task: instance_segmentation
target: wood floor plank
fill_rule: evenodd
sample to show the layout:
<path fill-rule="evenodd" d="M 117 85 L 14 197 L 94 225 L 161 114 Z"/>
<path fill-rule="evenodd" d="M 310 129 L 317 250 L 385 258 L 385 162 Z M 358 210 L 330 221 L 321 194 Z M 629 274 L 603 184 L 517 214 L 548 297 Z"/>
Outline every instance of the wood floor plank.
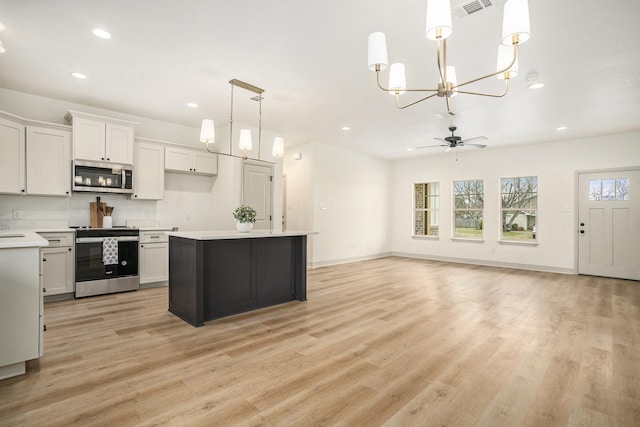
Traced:
<path fill-rule="evenodd" d="M 348 426 L 455 426 L 639 426 L 640 420 L 640 282 L 390 257 L 308 270 L 308 302 L 297 301 L 212 321 L 197 329 L 168 312 L 167 287 L 45 304 L 45 356 L 27 363 L 27 375 L 0 381 L 0 426 L 155 426 L 302 426 L 325 425 Z"/>

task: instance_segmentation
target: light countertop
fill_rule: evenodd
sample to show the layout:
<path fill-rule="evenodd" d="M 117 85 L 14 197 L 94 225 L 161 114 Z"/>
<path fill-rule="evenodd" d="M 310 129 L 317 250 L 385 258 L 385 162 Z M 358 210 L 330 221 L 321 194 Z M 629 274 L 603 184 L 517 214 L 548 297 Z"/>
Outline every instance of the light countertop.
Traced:
<path fill-rule="evenodd" d="M 40 236 L 35 231 L 29 230 L 10 230 L 8 231 L 0 231 L 0 249 L 22 248 L 29 247 L 44 247 L 49 245 L 48 241 Z"/>
<path fill-rule="evenodd" d="M 209 230 L 207 231 L 197 231 L 175 232 L 167 232 L 167 235 L 171 236 L 197 240 L 217 240 L 234 239 L 257 238 L 267 238 L 286 237 L 318 234 L 317 232 L 307 231 L 294 231 L 272 232 L 265 230 L 253 230 L 248 233 L 241 233 L 234 230 L 213 231 Z"/>

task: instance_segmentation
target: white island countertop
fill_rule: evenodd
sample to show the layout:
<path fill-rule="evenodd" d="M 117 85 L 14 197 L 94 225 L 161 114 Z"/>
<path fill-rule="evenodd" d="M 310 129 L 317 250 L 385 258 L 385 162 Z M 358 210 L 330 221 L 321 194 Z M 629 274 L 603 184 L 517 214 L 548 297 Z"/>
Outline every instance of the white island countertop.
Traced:
<path fill-rule="evenodd" d="M 245 233 L 238 232 L 234 230 L 214 231 L 208 230 L 210 231 L 196 231 L 174 232 L 167 232 L 166 235 L 177 237 L 198 240 L 217 240 L 234 239 L 257 238 L 263 238 L 286 237 L 318 234 L 317 232 L 307 231 L 293 231 L 271 232 L 267 230 L 252 230 L 251 232 Z"/>
<path fill-rule="evenodd" d="M 22 248 L 29 247 L 44 247 L 49 245 L 48 241 L 40 236 L 35 232 L 31 230 L 4 230 L 0 232 L 0 249 Z"/>

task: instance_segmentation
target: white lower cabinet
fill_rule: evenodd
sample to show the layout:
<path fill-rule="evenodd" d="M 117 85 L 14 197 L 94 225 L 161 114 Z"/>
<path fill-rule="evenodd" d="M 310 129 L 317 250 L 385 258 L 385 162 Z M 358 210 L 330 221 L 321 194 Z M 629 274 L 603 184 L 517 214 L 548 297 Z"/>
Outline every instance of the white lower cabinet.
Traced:
<path fill-rule="evenodd" d="M 50 297 L 56 295 L 75 293 L 74 268 L 75 261 L 74 256 L 74 232 L 67 233 L 39 233 L 41 236 L 49 241 L 49 246 L 42 249 L 42 266 L 43 272 L 42 276 L 44 297 Z"/>
<path fill-rule="evenodd" d="M 168 237 L 165 232 L 161 231 L 140 231 L 139 258 L 139 273 L 141 285 L 168 281 Z"/>

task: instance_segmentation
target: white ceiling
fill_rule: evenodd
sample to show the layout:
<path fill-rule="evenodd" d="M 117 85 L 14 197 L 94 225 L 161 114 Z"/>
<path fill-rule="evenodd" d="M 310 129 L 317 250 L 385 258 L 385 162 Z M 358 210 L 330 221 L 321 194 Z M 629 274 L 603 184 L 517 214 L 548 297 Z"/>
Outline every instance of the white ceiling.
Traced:
<path fill-rule="evenodd" d="M 390 62 L 405 62 L 409 86 L 432 87 L 436 84 L 435 44 L 424 37 L 426 0 L 328 0 L 318 1 L 282 0 L 187 1 L 165 0 L 0 0 L 0 20 L 5 27 L 0 36 L 8 52 L 0 55 L 0 87 L 196 127 L 202 118 L 213 118 L 218 126 L 229 121 L 230 79 L 236 78 L 265 89 L 263 105 L 263 127 L 284 135 L 287 146 L 307 142 L 324 142 L 390 159 L 439 153 L 438 149 L 408 152 L 406 148 L 434 143 L 432 138 L 448 136 L 447 126 L 455 124 L 461 137 L 488 136 L 488 149 L 513 144 L 532 143 L 640 130 L 640 24 L 640 1 L 529 0 L 532 38 L 520 48 L 520 75 L 511 81 L 511 92 L 504 98 L 497 99 L 458 94 L 452 102 L 456 117 L 435 117 L 446 110 L 444 100 L 438 97 L 401 111 L 395 108 L 394 98 L 376 88 L 375 74 L 367 69 L 367 36 L 374 31 L 386 32 Z M 493 0 L 494 6 L 470 16 L 454 19 L 454 34 L 448 39 L 449 63 L 456 66 L 459 82 L 493 71 L 501 29 L 503 0 Z M 546 85 L 537 91 L 526 88 L 525 74 L 535 70 Z M 492 78 L 469 89 L 501 91 L 501 82 Z M 112 40 L 98 39 L 89 31 L 97 26 L 113 33 Z M 88 75 L 86 81 L 70 77 L 75 70 Z M 201 105 L 196 111 L 185 106 L 192 101 Z M 561 125 L 569 127 L 563 132 L 554 129 Z"/>

